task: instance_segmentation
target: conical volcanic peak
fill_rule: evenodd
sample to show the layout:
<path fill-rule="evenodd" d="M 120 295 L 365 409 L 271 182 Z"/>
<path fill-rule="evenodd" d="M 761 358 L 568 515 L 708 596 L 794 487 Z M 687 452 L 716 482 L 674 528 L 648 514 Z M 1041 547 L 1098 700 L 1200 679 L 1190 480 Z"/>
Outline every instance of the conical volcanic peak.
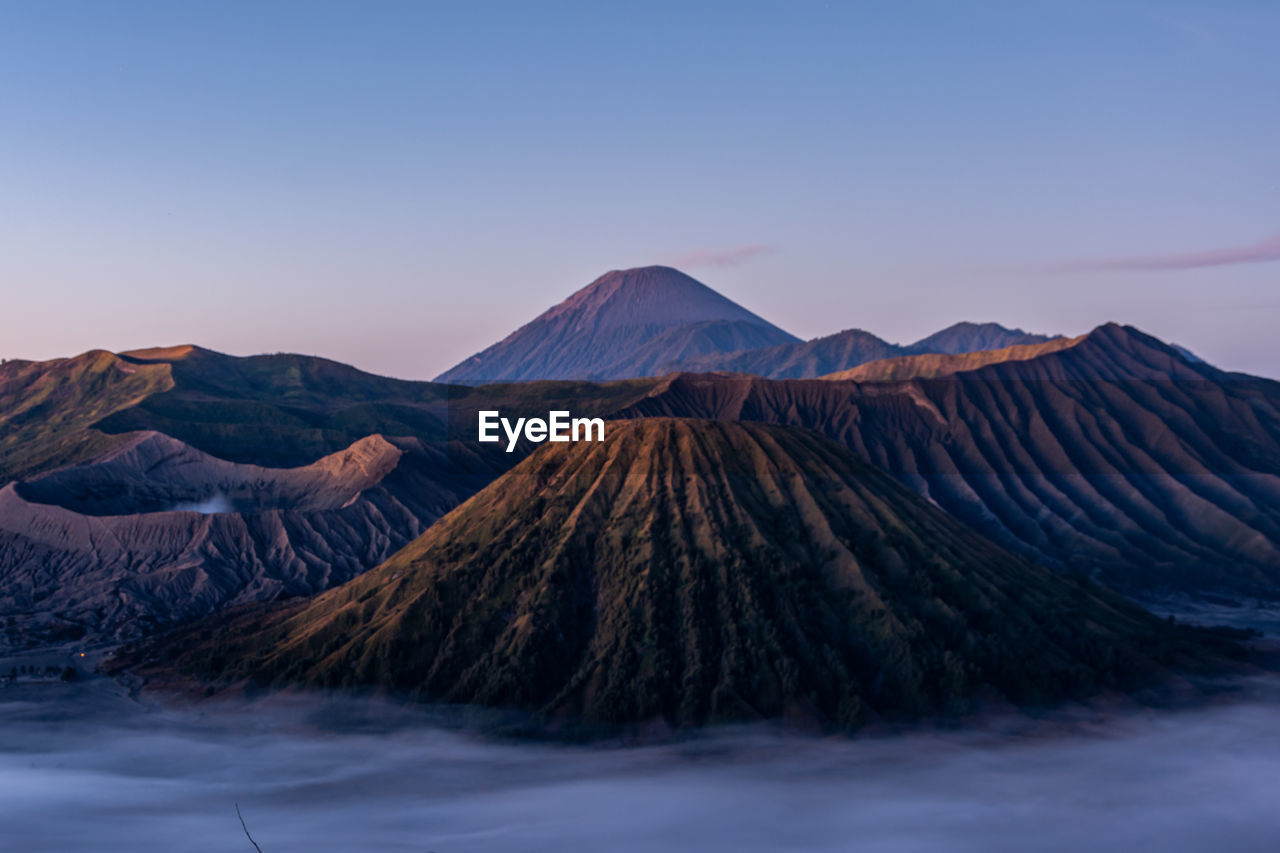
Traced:
<path fill-rule="evenodd" d="M 662 719 L 676 726 L 800 714 L 849 729 L 878 716 L 912 716 L 962 707 L 978 692 L 992 689 L 1018 703 L 1041 703 L 1109 687 L 1129 688 L 1158 676 L 1162 666 L 1192 648 L 1182 634 L 1121 599 L 1027 563 L 996 547 L 833 443 L 809 431 L 756 424 L 658 419 L 611 425 L 607 442 L 546 446 L 453 512 L 383 565 L 307 604 L 272 613 L 252 612 L 170 641 L 181 668 L 227 683 L 247 677 L 259 683 L 386 688 L 426 700 L 517 708 L 605 724 Z"/>
<path fill-rule="evenodd" d="M 771 324 L 693 278 L 673 268 L 661 265 L 608 272 L 543 314 L 540 319 L 555 320 L 564 317 L 579 325 L 570 327 L 573 331 L 609 330 L 641 325 L 664 327 L 715 320 L 742 321 L 765 327 Z"/>
<path fill-rule="evenodd" d="M 654 266 L 609 272 L 499 342 L 442 374 L 436 381 L 468 384 L 545 379 L 615 379 L 646 375 L 652 367 L 711 352 L 753 348 L 795 341 L 795 338 L 689 276 L 668 267 Z"/>

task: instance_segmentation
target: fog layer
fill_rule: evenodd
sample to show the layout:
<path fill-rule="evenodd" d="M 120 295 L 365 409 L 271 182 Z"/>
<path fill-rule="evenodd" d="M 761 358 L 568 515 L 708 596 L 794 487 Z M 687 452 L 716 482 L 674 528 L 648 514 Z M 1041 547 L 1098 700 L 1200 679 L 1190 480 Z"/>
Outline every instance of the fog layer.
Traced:
<path fill-rule="evenodd" d="M 298 708 L 165 711 L 131 704 L 99 682 L 10 689 L 0 692 L 0 826 L 7 841 L 23 851 L 251 851 L 235 815 L 236 802 L 264 853 L 291 851 L 566 851 L 570 850 L 889 851 L 1273 850 L 1280 819 L 1280 734 L 1275 701 L 1262 699 L 1192 712 L 1137 713 L 1030 735 L 924 734 L 857 740 L 781 737 L 757 731 L 723 732 L 683 744 L 621 749 L 499 743 L 423 725 L 380 725 L 340 734 L 315 724 L 315 714 Z"/>

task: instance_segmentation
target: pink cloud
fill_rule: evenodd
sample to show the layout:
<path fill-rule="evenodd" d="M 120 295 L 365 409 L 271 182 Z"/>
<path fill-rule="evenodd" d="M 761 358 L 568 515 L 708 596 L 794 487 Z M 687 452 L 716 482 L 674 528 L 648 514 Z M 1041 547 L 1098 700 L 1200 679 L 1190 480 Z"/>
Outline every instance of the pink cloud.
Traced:
<path fill-rule="evenodd" d="M 672 258 L 668 261 L 671 266 L 678 267 L 728 267 L 737 266 L 761 255 L 776 251 L 775 247 L 762 244 L 751 244 L 727 249 L 696 249 Z"/>
<path fill-rule="evenodd" d="M 1188 252 L 1112 258 L 1061 263 L 1053 266 L 1053 271 L 1069 273 L 1093 272 L 1156 271 L 1181 270 L 1232 265 L 1280 261 L 1280 234 L 1256 243 L 1216 249 Z"/>

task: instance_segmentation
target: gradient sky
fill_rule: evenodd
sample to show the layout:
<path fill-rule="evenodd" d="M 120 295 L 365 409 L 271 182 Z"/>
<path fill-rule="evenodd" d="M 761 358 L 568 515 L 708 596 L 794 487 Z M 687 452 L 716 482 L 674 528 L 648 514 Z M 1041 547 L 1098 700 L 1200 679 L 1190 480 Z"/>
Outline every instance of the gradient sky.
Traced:
<path fill-rule="evenodd" d="M 1135 324 L 1225 367 L 1280 377 L 1280 3 L 1141 1 L 659 3 L 73 2 L 0 2 L 0 356 L 33 358 L 192 341 L 235 354 L 292 350 L 324 355 L 385 374 L 427 379 L 502 336 L 610 268 L 670 262 L 802 338 L 856 326 L 904 342 L 961 319 L 992 320 L 1037 331 L 1078 333 L 1109 319 Z"/>

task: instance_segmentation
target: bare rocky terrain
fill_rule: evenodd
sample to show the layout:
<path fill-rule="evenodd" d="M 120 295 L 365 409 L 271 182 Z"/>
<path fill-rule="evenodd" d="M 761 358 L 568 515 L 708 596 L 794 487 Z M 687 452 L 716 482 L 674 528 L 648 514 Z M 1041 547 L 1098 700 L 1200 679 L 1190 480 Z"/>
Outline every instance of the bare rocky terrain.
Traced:
<path fill-rule="evenodd" d="M 427 472 L 432 461 L 425 449 L 405 440 L 400 447 L 375 434 L 307 466 L 281 469 L 226 462 L 159 433 L 141 433 L 94 460 L 0 487 L 0 608 L 20 630 L 6 637 L 12 646 L 72 639 L 91 644 L 130 638 L 214 612 L 231 604 L 316 593 L 353 577 L 402 547 L 463 495 L 446 492 Z"/>
<path fill-rule="evenodd" d="M 808 427 L 830 436 L 996 542 L 1044 564 L 1093 577 L 1133 594 L 1150 597 L 1181 593 L 1272 598 L 1280 588 L 1280 382 L 1217 370 L 1135 329 L 1108 324 L 1072 343 L 1052 342 L 1036 357 L 1007 359 L 946 375 L 894 381 L 768 380 L 747 376 L 677 375 L 619 414 L 629 417 L 671 416 L 760 421 Z"/>

